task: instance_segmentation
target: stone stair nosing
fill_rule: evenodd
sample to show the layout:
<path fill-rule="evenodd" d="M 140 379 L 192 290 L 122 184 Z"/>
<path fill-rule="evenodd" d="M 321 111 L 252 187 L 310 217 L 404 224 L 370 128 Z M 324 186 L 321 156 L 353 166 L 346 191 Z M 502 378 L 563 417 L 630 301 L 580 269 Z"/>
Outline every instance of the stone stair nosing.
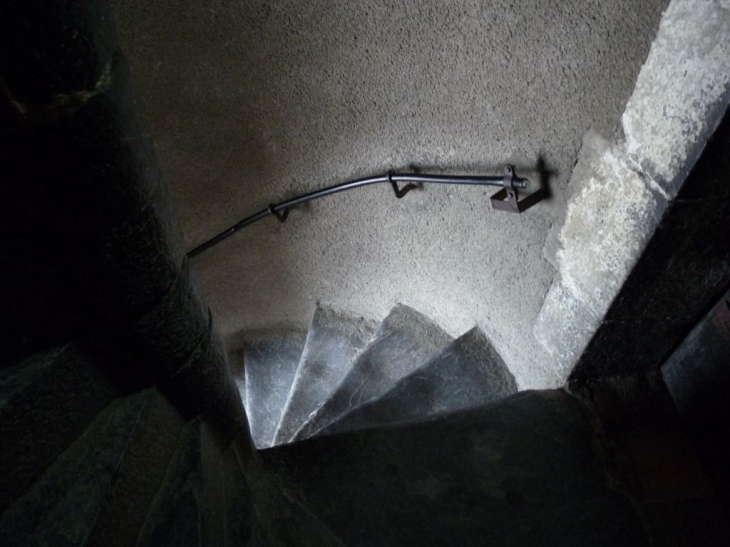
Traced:
<path fill-rule="evenodd" d="M 611 484 L 595 450 L 596 432 L 584 404 L 562 390 L 524 391 L 485 406 L 455 412 L 417 424 L 389 426 L 338 434 L 270 448 L 260 454 L 266 470 L 284 485 L 346 545 L 455 545 L 462 547 L 493 545 L 560 545 L 566 547 L 615 547 L 647 547 L 651 544 L 631 498 Z"/>
<path fill-rule="evenodd" d="M 312 436 L 318 431 L 354 408 L 386 392 L 402 378 L 406 376 L 442 351 L 454 339 L 432 320 L 408 306 L 397 304 L 380 324 L 369 344 L 356 360 L 330 398 L 314 411 L 291 440 L 296 441 Z"/>
<path fill-rule="evenodd" d="M 303 352 L 289 396 L 275 435 L 274 444 L 281 444 L 289 441 L 313 411 L 327 399 L 342 380 L 356 356 L 363 350 L 375 331 L 375 324 L 359 317 L 358 319 L 317 304 L 308 332 Z"/>
<path fill-rule="evenodd" d="M 155 547 L 159 545 L 171 545 L 199 547 L 203 536 L 202 479 L 201 432 L 201 418 L 196 418 L 183 427 L 163 481 L 158 490 L 153 502 L 150 506 L 136 543 L 138 547 Z"/>
<path fill-rule="evenodd" d="M 41 544 L 64 545 L 80 545 L 86 540 L 114 483 L 127 448 L 149 398 L 149 390 L 115 400 L 100 412 L 97 416 L 73 443 L 57 457 L 44 473 L 0 516 L 0 544 L 8 546 Z"/>
<path fill-rule="evenodd" d="M 306 333 L 290 330 L 275 330 L 251 335 L 244 347 L 244 364 L 246 412 L 252 437 L 257 448 L 266 448 L 271 446 L 300 361 L 306 337 Z"/>
<path fill-rule="evenodd" d="M 517 384 L 503 360 L 482 330 L 475 327 L 457 339 L 422 367 L 402 379 L 390 390 L 383 395 L 351 411 L 318 432 L 321 435 L 405 422 L 411 423 L 449 412 L 480 406 L 508 396 L 517 392 Z"/>

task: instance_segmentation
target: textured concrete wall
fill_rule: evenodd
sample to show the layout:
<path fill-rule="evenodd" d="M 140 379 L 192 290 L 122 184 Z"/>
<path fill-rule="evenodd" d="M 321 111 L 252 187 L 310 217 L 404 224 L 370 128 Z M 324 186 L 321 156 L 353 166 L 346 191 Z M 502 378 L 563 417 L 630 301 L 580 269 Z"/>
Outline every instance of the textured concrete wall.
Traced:
<path fill-rule="evenodd" d="M 730 3 L 726 0 L 673 0 L 664 15 L 656 38 L 622 118 L 625 139 L 614 143 L 590 134 L 586 139 L 579 161 L 573 172 L 569 188 L 571 194 L 564 223 L 554 229 L 548 246 L 558 270 L 535 326 L 535 336 L 548 351 L 555 370 L 567 378 L 596 331 L 669 206 L 673 203 L 693 166 L 720 122 L 730 102 Z"/>
<path fill-rule="evenodd" d="M 486 189 L 429 187 L 397 201 L 385 185 L 338 195 L 294 211 L 284 226 L 271 219 L 252 226 L 194 261 L 216 320 L 229 338 L 241 330 L 287 324 L 305 328 L 317 301 L 373 319 L 381 319 L 396 302 L 405 302 L 437 320 L 455 336 L 479 323 L 486 330 L 523 387 L 546 387 L 560 382 L 532 335 L 532 327 L 555 271 L 541 253 L 547 232 L 563 216 L 566 185 L 584 133 L 591 128 L 613 138 L 639 69 L 648 52 L 666 0 L 570 2 L 455 1 L 257 1 L 114 2 L 120 33 L 150 119 L 162 170 L 177 204 L 185 239 L 190 248 L 271 202 L 352 178 L 410 166 L 439 167 L 455 172 L 495 172 L 507 161 L 533 168 L 541 155 L 550 171 L 553 199 L 518 217 L 490 210 Z"/>

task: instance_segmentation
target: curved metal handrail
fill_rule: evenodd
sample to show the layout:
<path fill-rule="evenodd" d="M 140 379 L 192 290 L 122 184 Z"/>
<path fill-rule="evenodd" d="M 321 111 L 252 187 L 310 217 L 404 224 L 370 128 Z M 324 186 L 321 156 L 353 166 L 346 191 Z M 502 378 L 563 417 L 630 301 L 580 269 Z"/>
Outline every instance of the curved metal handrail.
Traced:
<path fill-rule="evenodd" d="M 298 196 L 276 204 L 272 204 L 267 208 L 245 218 L 229 228 L 191 250 L 187 255 L 190 259 L 214 246 L 243 228 L 268 216 L 275 215 L 281 222 L 285 221 L 290 210 L 298 205 L 341 192 L 379 183 L 391 183 L 397 198 L 401 198 L 412 189 L 416 187 L 413 183 L 424 184 L 445 184 L 507 187 L 507 180 L 513 189 L 528 189 L 530 182 L 526 179 L 513 177 L 513 168 L 507 166 L 507 171 L 511 176 L 473 176 L 435 175 L 391 172 L 387 174 L 363 178 L 335 185 Z M 402 188 L 398 188 L 398 183 L 409 183 Z"/>

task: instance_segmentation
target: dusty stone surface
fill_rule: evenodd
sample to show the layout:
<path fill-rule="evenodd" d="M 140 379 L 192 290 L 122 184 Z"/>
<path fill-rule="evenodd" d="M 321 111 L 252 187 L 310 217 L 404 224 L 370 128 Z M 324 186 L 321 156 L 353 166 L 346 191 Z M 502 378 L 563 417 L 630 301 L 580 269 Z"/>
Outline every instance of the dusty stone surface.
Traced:
<path fill-rule="evenodd" d="M 148 511 L 147 517 L 140 531 L 136 544 L 141 547 L 152 547 L 165 544 L 186 547 L 200 546 L 203 529 L 202 493 L 201 428 L 201 420 L 195 420 L 185 425 L 180 435 L 163 482 L 160 486 L 158 493 Z"/>
<path fill-rule="evenodd" d="M 52 463 L 0 518 L 0 543 L 10 546 L 21 545 L 78 545 L 83 544 L 91 529 L 111 487 L 120 461 L 148 397 L 149 392 L 141 392 L 128 397 L 117 399 L 104 409 L 73 443 L 55 459 Z"/>
<path fill-rule="evenodd" d="M 465 409 L 481 406 L 513 394 L 517 391 L 516 381 L 481 329 L 475 327 L 454 341 L 438 355 L 422 367 L 400 381 L 384 395 L 359 407 L 323 429 L 318 435 L 372 428 L 395 423 L 409 423 L 426 420 L 434 416 Z"/>
<path fill-rule="evenodd" d="M 346 413 L 371 400 L 375 399 L 389 390 L 400 380 L 419 368 L 436 356 L 453 340 L 436 322 L 407 306 L 398 304 L 380 324 L 368 345 L 352 364 L 347 373 L 328 399 L 321 402 L 294 436 L 292 440 L 301 440 L 309 437 Z"/>
<path fill-rule="evenodd" d="M 318 305 L 307 333 L 307 338 L 291 389 L 274 438 L 274 445 L 288 442 L 316 408 L 326 401 L 342 380 L 356 357 L 366 346 L 375 330 L 376 325 L 361 318 L 354 318 L 339 312 Z"/>
<path fill-rule="evenodd" d="M 338 537 L 343 545 L 437 545 L 474 546 L 495 545 L 546 546 L 647 546 L 651 544 L 629 498 L 610 485 L 595 452 L 595 438 L 585 407 L 562 391 L 523 392 L 491 405 L 448 415 L 418 424 L 394 426 L 321 437 L 264 451 L 260 456 L 293 498 L 298 499 Z"/>
<path fill-rule="evenodd" d="M 726 423 L 730 416 L 730 406 L 727 401 L 727 391 L 730 386 L 730 369 L 727 365 L 730 352 L 730 290 L 720 300 L 700 323 L 694 328 L 661 369 L 662 376 L 686 428 L 692 439 L 717 495 L 724 507 L 726 514 L 730 514 L 730 473 L 726 464 L 730 456 L 730 442 L 722 435 L 718 436 L 715 424 Z"/>
<path fill-rule="evenodd" d="M 139 533 L 157 493 L 164 480 L 177 445 L 180 433 L 185 424 L 180 415 L 170 403 L 155 389 L 150 389 L 146 403 L 131 434 L 111 484 L 110 489 L 96 518 L 93 527 L 83 544 L 89 547 L 121 547 L 135 544 Z"/>
<path fill-rule="evenodd" d="M 252 437 L 257 448 L 265 448 L 272 445 L 277 427 L 280 421 L 301 357 L 307 334 L 301 332 L 284 330 L 261 333 L 252 333 L 244 348 L 245 398 L 245 406 Z"/>
<path fill-rule="evenodd" d="M 611 305 L 607 314 L 571 373 L 570 382 L 578 385 L 599 377 L 625 376 L 658 369 L 730 285 L 730 204 L 727 174 L 730 170 L 730 117 L 725 116 L 674 200 L 669 205 L 644 251 Z"/>
<path fill-rule="evenodd" d="M 659 32 L 637 81 L 635 89 L 623 115 L 623 128 L 626 138 L 626 150 L 630 157 L 657 181 L 670 196 L 676 195 L 689 171 L 717 126 L 730 101 L 730 0 L 674 0 L 663 15 Z"/>
<path fill-rule="evenodd" d="M 94 365 L 94 356 L 80 343 L 69 343 L 29 357 L 13 365 L 0 368 L 0 433 L 4 446 L 0 454 L 0 511 L 4 511 L 62 451 L 66 449 L 116 396 L 115 390 Z"/>
<path fill-rule="evenodd" d="M 493 189 L 429 187 L 397 201 L 385 185 L 341 194 L 293 211 L 285 225 L 267 218 L 195 260 L 210 304 L 225 337 L 244 330 L 282 324 L 304 330 L 319 299 L 358 316 L 379 320 L 398 301 L 439 320 L 453 337 L 478 324 L 485 329 L 523 387 L 545 387 L 552 377 L 530 332 L 555 271 L 540 255 L 547 231 L 562 215 L 565 188 L 584 132 L 592 126 L 603 135 L 612 136 L 656 31 L 666 0 L 575 2 L 458 0 L 454 2 L 322 1 L 158 2 L 115 0 L 112 4 L 140 98 L 150 120 L 162 172 L 177 205 L 186 243 L 190 248 L 273 201 L 360 176 L 416 166 L 459 172 L 498 172 L 509 159 L 522 168 L 533 168 L 541 155 L 552 173 L 553 199 L 520 216 L 491 211 L 488 198 Z M 518 280 L 518 290 L 505 290 L 505 280 Z"/>

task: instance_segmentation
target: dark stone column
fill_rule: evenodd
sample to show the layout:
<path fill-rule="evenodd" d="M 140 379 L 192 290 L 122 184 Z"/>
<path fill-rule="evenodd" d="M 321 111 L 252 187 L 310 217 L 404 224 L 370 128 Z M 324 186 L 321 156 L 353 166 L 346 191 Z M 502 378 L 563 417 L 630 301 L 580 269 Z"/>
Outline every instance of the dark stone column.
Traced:
<path fill-rule="evenodd" d="M 79 0 L 50 0 L 34 2 L 11 0 L 0 6 L 0 123 L 0 163 L 7 187 L 0 230 L 0 266 L 3 295 L 0 304 L 11 325 L 0 336 L 4 350 L 0 365 L 69 340 L 82 340 L 122 391 L 158 384 L 188 418 L 207 411 L 212 417 L 211 429 L 229 440 L 245 422 L 240 397 L 228 370 L 225 351 L 209 317 L 209 311 L 189 271 L 170 202 L 161 183 L 151 141 L 130 88 L 129 69 L 119 48 L 112 23 L 98 2 Z"/>

